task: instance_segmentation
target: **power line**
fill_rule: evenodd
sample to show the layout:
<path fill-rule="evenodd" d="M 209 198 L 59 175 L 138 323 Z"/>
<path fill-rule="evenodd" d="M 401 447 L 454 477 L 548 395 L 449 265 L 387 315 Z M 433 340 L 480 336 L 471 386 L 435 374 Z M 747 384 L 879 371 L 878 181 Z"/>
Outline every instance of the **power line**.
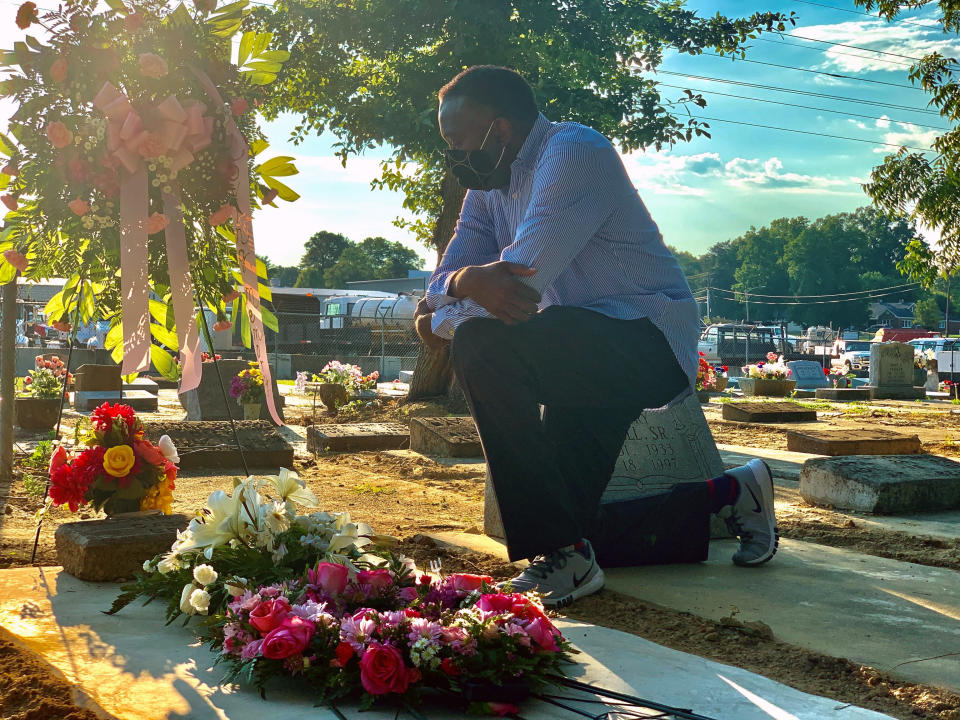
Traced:
<path fill-rule="evenodd" d="M 754 301 L 751 296 L 749 300 L 750 304 L 765 305 L 787 306 L 831 304 L 878 299 L 894 293 L 883 293 L 875 295 L 854 298 L 840 299 L 834 300 L 812 301 L 784 302 L 770 301 Z"/>
<path fill-rule="evenodd" d="M 692 115 L 694 119 L 728 123 L 779 131 L 831 138 L 897 148 L 904 147 L 909 150 L 914 150 L 922 152 L 934 152 L 929 148 L 924 148 L 897 144 L 851 137 L 790 128 L 786 128 L 742 121 L 710 117 L 699 115 Z"/>
<path fill-rule="evenodd" d="M 755 293 L 748 291 L 735 291 L 731 289 L 716 288 L 711 286 L 707 289 L 738 295 L 748 295 L 752 297 L 781 298 L 791 299 L 810 298 L 829 298 L 874 293 L 882 291 L 903 291 L 904 288 L 913 288 L 921 283 L 917 282 L 912 282 L 903 284 L 878 288 L 855 291 L 851 291 L 836 293 L 814 294 L 775 295 L 769 294 Z"/>
<path fill-rule="evenodd" d="M 912 63 L 901 60 L 892 60 L 867 56 L 839 51 L 832 51 L 834 55 L 857 58 L 874 62 L 881 62 L 910 67 Z M 758 37 L 754 39 L 770 43 L 781 44 L 817 52 L 830 52 L 830 50 L 797 43 L 793 43 L 780 39 Z M 827 41 L 819 41 L 832 46 L 853 47 L 837 43 L 831 43 Z M 786 37 L 799 37 L 801 36 L 789 35 Z"/>
<path fill-rule="evenodd" d="M 864 11 L 845 8 L 841 8 L 831 5 L 810 0 L 794 0 L 794 2 L 814 6 L 826 8 L 836 11 L 850 13 L 868 17 L 885 22 L 891 22 L 880 16 Z M 931 26 L 921 23 L 915 22 L 905 19 L 895 21 L 904 24 L 912 25 L 930 30 Z"/>
<path fill-rule="evenodd" d="M 940 115 L 939 111 L 878 101 L 868 100 L 843 96 L 769 85 L 702 75 L 697 75 L 657 69 L 655 73 L 665 75 L 734 85 L 758 89 L 802 95 L 806 96 L 889 108 L 927 114 Z"/>
<path fill-rule="evenodd" d="M 908 89 L 924 92 L 923 88 L 911 85 L 871 79 L 858 76 L 799 67 L 770 62 L 737 57 L 715 53 L 703 53 L 703 55 L 716 57 L 725 59 L 729 59 L 735 62 L 744 62 L 757 64 L 827 76 L 839 79 L 853 80 L 862 82 Z"/>
<path fill-rule="evenodd" d="M 689 88 L 682 86 L 660 83 L 660 87 L 665 87 L 715 95 L 740 99 L 812 110 L 843 115 L 850 117 L 893 122 L 901 124 L 907 124 L 947 131 L 949 128 L 910 121 L 898 120 L 887 117 L 879 117 L 850 112 L 843 110 L 836 110 L 761 98 L 725 93 L 717 91 Z"/>

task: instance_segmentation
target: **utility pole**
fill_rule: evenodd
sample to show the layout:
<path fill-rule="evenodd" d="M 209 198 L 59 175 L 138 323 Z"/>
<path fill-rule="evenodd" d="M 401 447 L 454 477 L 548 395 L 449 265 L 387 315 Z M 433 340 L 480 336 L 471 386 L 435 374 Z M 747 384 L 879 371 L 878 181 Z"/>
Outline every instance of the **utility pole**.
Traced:
<path fill-rule="evenodd" d="M 14 382 L 16 371 L 16 322 L 17 276 L 2 287 L 2 326 L 0 326 L 0 483 L 11 482 L 13 473 L 14 415 L 15 406 L 14 391 Z"/>

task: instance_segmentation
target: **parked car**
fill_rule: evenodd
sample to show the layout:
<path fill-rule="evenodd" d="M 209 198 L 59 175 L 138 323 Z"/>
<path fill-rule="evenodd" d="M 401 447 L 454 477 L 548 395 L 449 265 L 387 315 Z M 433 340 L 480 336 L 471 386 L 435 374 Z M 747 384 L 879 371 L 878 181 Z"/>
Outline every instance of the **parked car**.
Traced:
<path fill-rule="evenodd" d="M 779 330 L 775 336 L 771 329 L 749 325 L 727 323 L 710 325 L 703 332 L 698 343 L 698 350 L 703 353 L 704 359 L 709 363 L 743 364 L 765 359 L 768 352 L 781 352 L 779 345 Z"/>
<path fill-rule="evenodd" d="M 872 342 L 865 340 L 837 340 L 834 344 L 834 356 L 831 360 L 831 365 L 836 368 L 842 368 L 845 373 L 859 375 L 869 374 L 870 354 Z"/>

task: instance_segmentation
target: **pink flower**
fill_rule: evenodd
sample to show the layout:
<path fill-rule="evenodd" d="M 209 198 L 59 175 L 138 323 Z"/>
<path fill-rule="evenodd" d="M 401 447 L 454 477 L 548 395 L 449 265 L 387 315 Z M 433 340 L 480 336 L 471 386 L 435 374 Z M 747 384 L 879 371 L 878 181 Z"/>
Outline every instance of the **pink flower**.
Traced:
<path fill-rule="evenodd" d="M 168 67 L 166 61 L 161 57 L 153 53 L 144 53 L 139 55 L 139 61 L 141 73 L 146 77 L 155 78 L 160 78 L 168 75 Z"/>
<path fill-rule="evenodd" d="M 335 649 L 336 662 L 338 667 L 344 667 L 354 655 L 354 651 L 350 644 L 346 642 L 340 642 Z"/>
<path fill-rule="evenodd" d="M 248 103 L 244 98 L 240 97 L 241 98 L 236 98 L 231 101 L 230 107 L 232 115 L 237 116 L 243 115 L 248 111 L 249 107 Z"/>
<path fill-rule="evenodd" d="M 263 639 L 261 650 L 264 657 L 271 659 L 283 659 L 302 652 L 306 649 L 315 631 L 315 625 L 308 620 L 294 616 L 285 618 L 280 626 L 270 631 Z"/>
<path fill-rule="evenodd" d="M 524 626 L 525 631 L 529 634 L 534 644 L 539 647 L 542 651 L 556 652 L 558 648 L 556 644 L 556 636 L 562 637 L 558 629 L 545 617 L 537 617 Z"/>
<path fill-rule="evenodd" d="M 453 574 L 450 577 L 456 590 L 463 593 L 469 593 L 480 589 L 483 583 L 485 583 L 492 586 L 494 581 L 492 577 L 486 576 L 467 574 Z"/>
<path fill-rule="evenodd" d="M 399 589 L 398 597 L 405 602 L 409 603 L 417 599 L 418 593 L 416 587 L 410 586 Z"/>
<path fill-rule="evenodd" d="M 224 319 L 225 320 L 220 320 L 214 323 L 213 330 L 218 332 L 228 330 L 232 328 L 232 322 L 228 320 Z"/>
<path fill-rule="evenodd" d="M 154 158 L 163 155 L 167 149 L 167 145 L 162 136 L 156 133 L 147 132 L 143 136 L 137 148 L 138 153 L 145 158 Z"/>
<path fill-rule="evenodd" d="M 19 170 L 16 164 L 11 161 L 6 164 L 0 171 L 0 173 L 13 177 L 19 175 Z"/>
<path fill-rule="evenodd" d="M 389 570 L 383 569 L 375 570 L 362 570 L 357 572 L 357 582 L 361 587 L 365 587 L 373 590 L 377 590 L 388 587 L 393 584 L 393 578 Z"/>
<path fill-rule="evenodd" d="M 486 702 L 488 713 L 494 716 L 502 717 L 518 713 L 520 708 L 516 705 L 504 702 L 492 701 L 487 703 Z"/>
<path fill-rule="evenodd" d="M 61 149 L 72 143 L 73 139 L 73 134 L 61 121 L 56 121 L 48 124 L 46 130 L 46 135 L 48 139 L 55 148 Z"/>
<path fill-rule="evenodd" d="M 261 648 L 263 643 L 263 639 L 258 639 L 247 644 L 242 650 L 240 654 L 241 659 L 248 660 L 255 658 L 260 654 Z"/>
<path fill-rule="evenodd" d="M 14 250 L 8 250 L 4 252 L 4 257 L 7 262 L 21 272 L 26 272 L 28 265 L 28 260 L 23 254 Z"/>
<path fill-rule="evenodd" d="M 68 455 L 64 447 L 59 444 L 57 448 L 52 454 L 49 462 L 48 473 L 51 475 L 59 468 L 68 462 Z"/>
<path fill-rule="evenodd" d="M 372 695 L 383 695 L 392 693 L 401 694 L 405 693 L 411 683 L 420 680 L 420 671 L 405 666 L 401 653 L 394 647 L 377 643 L 371 643 L 363 654 L 360 661 L 361 681 L 363 688 Z"/>
<path fill-rule="evenodd" d="M 235 300 L 240 297 L 241 293 L 237 290 L 233 290 L 221 296 L 225 304 L 231 303 Z"/>
<path fill-rule="evenodd" d="M 234 207 L 228 204 L 226 204 L 209 216 L 209 224 L 214 227 L 224 224 L 232 218 L 234 213 Z"/>
<path fill-rule="evenodd" d="M 17 199 L 13 196 L 9 194 L 5 194 L 0 197 L 0 201 L 11 211 L 16 211 L 18 208 L 18 204 Z"/>
<path fill-rule="evenodd" d="M 266 634 L 278 627 L 289 614 L 290 610 L 290 605 L 288 601 L 285 597 L 279 597 L 272 600 L 265 601 L 251 611 L 249 617 L 250 624 L 263 634 Z"/>
<path fill-rule="evenodd" d="M 135 454 L 151 465 L 158 466 L 163 466 L 166 460 L 161 451 L 151 443 L 145 440 L 135 440 L 133 444 Z"/>
<path fill-rule="evenodd" d="M 311 583 L 318 586 L 325 592 L 330 595 L 335 596 L 342 594 L 346 587 L 348 580 L 348 571 L 346 566 L 334 563 L 326 562 L 319 562 L 315 569 L 308 571 L 308 577 Z"/>
<path fill-rule="evenodd" d="M 71 323 L 64 321 L 55 321 L 50 323 L 50 326 L 59 331 L 67 333 L 71 331 Z"/>
<path fill-rule="evenodd" d="M 79 198 L 77 198 L 67 204 L 72 212 L 78 216 L 84 216 L 90 209 L 90 204 Z"/>
<path fill-rule="evenodd" d="M 61 56 L 51 64 L 49 71 L 50 80 L 58 84 L 62 83 L 66 80 L 68 72 L 68 64 L 66 59 Z"/>
<path fill-rule="evenodd" d="M 147 219 L 146 226 L 146 230 L 149 235 L 157 233 L 165 229 L 169 224 L 169 220 L 165 214 L 154 212 Z"/>
<path fill-rule="evenodd" d="M 136 33 L 144 23 L 143 15 L 137 12 L 135 12 L 126 16 L 124 20 L 126 31 L 131 34 Z"/>
<path fill-rule="evenodd" d="M 277 190 L 272 188 L 263 193 L 262 198 L 262 204 L 270 204 L 277 198 L 278 194 Z"/>

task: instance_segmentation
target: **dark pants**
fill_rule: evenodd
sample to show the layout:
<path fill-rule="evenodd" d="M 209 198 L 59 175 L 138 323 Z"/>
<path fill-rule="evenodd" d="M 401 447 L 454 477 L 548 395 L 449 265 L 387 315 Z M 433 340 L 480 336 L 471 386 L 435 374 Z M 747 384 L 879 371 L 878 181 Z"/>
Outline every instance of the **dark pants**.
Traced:
<path fill-rule="evenodd" d="M 645 409 L 664 406 L 690 386 L 663 334 L 647 319 L 618 320 L 586 309 L 554 306 L 513 327 L 491 318 L 470 319 L 456 329 L 451 352 L 456 375 L 464 391 L 479 432 L 499 504 L 510 560 L 529 558 L 590 537 L 603 540 L 617 529 L 598 515 L 600 503 L 628 429 Z M 686 556 L 671 550 L 684 544 L 694 531 L 708 537 L 709 510 L 706 486 L 695 482 L 690 488 L 634 502 L 632 514 L 650 519 L 648 562 L 672 562 Z M 647 530 L 632 526 L 634 533 Z"/>

